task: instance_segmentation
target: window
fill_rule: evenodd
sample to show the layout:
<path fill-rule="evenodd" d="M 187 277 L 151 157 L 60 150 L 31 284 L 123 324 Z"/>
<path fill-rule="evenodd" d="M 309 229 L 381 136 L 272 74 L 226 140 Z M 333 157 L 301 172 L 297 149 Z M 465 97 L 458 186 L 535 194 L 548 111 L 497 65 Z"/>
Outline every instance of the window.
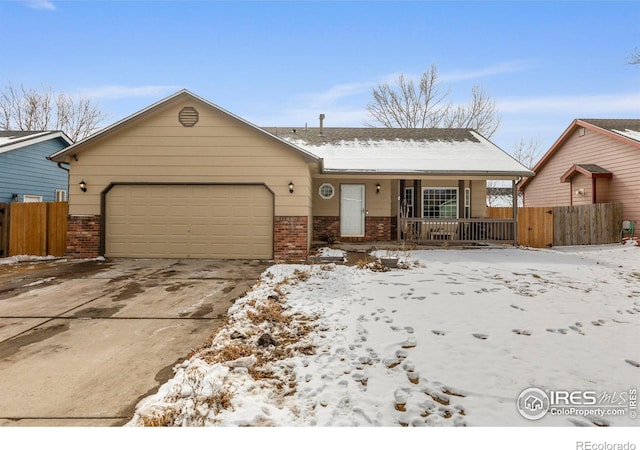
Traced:
<path fill-rule="evenodd" d="M 457 200 L 458 196 L 458 188 L 423 188 L 423 218 L 458 218 L 458 204 Z"/>
<path fill-rule="evenodd" d="M 335 190 L 333 186 L 329 183 L 325 183 L 320 186 L 319 191 L 319 195 L 324 199 L 329 199 L 333 197 L 335 192 Z"/>
<path fill-rule="evenodd" d="M 67 191 L 65 190 L 56 190 L 55 193 L 55 201 L 58 202 L 63 202 L 67 201 Z"/>
<path fill-rule="evenodd" d="M 414 187 L 404 187 L 404 195 L 402 205 L 402 213 L 403 217 L 414 217 Z"/>
<path fill-rule="evenodd" d="M 43 197 L 42 196 L 34 195 L 23 195 L 23 202 L 26 203 L 32 203 L 41 202 L 43 201 Z"/>
<path fill-rule="evenodd" d="M 465 196 L 464 200 L 465 212 L 465 218 L 470 218 L 471 216 L 471 205 L 470 207 L 471 201 L 471 192 L 470 188 L 465 188 Z"/>

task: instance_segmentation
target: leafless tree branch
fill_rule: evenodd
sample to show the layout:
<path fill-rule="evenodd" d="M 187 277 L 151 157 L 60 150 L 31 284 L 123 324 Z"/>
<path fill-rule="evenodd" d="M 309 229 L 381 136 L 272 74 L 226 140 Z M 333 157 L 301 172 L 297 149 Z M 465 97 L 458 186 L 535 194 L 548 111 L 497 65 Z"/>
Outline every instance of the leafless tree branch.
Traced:
<path fill-rule="evenodd" d="M 414 81 L 400 74 L 392 87 L 387 83 L 382 83 L 373 88 L 372 93 L 373 100 L 367 105 L 367 110 L 373 122 L 372 126 L 378 125 L 391 128 L 434 128 L 441 127 L 472 128 L 488 138 L 494 134 L 500 125 L 500 120 L 496 108 L 496 104 L 484 89 L 478 86 L 473 87 L 471 92 L 472 98 L 468 104 L 455 106 L 448 100 L 450 89 L 444 89 L 438 77 L 436 65 L 432 65 L 428 70 L 421 75 L 419 85 L 415 85 Z"/>
<path fill-rule="evenodd" d="M 0 129 L 7 130 L 33 131 L 62 130 L 74 141 L 81 140 L 96 131 L 106 116 L 89 98 L 77 98 L 65 93 L 55 93 L 51 87 L 40 90 L 28 89 L 21 85 L 18 89 L 10 83 L 0 92 Z"/>

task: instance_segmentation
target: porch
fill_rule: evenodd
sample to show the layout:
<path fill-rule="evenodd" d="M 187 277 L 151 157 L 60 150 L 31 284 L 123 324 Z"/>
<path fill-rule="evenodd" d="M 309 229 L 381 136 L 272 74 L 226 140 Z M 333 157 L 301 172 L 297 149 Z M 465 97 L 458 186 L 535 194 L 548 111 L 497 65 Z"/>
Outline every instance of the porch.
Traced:
<path fill-rule="evenodd" d="M 397 203 L 394 208 L 397 214 L 397 224 L 396 237 L 398 241 L 415 245 L 424 245 L 435 244 L 450 245 L 470 243 L 509 243 L 517 245 L 517 208 L 511 208 L 510 213 L 498 218 L 487 217 L 486 204 L 486 180 L 432 180 L 418 179 L 414 180 L 398 179 L 397 184 Z M 513 198 L 517 198 L 515 180 L 512 180 L 511 190 Z"/>
<path fill-rule="evenodd" d="M 440 244 L 447 245 L 470 243 L 516 243 L 516 220 L 512 218 L 507 219 L 493 218 L 471 218 L 459 219 L 455 218 L 437 219 L 415 218 L 399 217 L 398 241 L 418 245 Z"/>

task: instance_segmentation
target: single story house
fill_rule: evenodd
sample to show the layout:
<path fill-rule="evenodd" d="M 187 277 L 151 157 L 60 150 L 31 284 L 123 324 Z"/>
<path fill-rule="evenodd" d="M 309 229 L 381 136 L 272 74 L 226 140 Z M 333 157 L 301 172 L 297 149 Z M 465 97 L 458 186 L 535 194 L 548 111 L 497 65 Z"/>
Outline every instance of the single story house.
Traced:
<path fill-rule="evenodd" d="M 624 219 L 640 224 L 640 177 L 637 172 L 640 167 L 640 119 L 575 119 L 534 167 L 535 178 L 526 177 L 518 184 L 518 188 L 523 194 L 524 206 L 560 206 L 602 203 L 622 203 Z"/>
<path fill-rule="evenodd" d="M 472 129 L 440 129 L 308 128 L 260 128 L 184 89 L 51 156 L 52 161 L 70 164 L 68 255 L 72 257 L 130 257 L 221 258 L 297 260 L 306 258 L 314 240 L 333 238 L 343 241 L 389 241 L 399 239 L 486 239 L 500 227 L 511 230 L 493 238 L 513 239 L 513 220 L 485 219 L 486 181 L 490 179 L 512 180 L 514 192 L 516 180 L 533 173 Z"/>
<path fill-rule="evenodd" d="M 0 131 L 0 203 L 17 202 L 40 202 L 67 201 L 68 171 L 48 159 L 51 154 L 59 151 L 73 144 L 72 140 L 62 131 Z"/>

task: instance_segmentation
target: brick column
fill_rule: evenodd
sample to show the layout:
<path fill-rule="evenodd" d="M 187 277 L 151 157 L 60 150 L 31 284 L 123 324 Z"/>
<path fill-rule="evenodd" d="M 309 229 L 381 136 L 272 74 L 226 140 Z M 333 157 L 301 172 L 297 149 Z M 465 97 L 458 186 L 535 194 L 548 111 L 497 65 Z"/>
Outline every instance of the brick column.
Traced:
<path fill-rule="evenodd" d="M 100 256 L 101 215 L 74 216 L 69 214 L 67 228 L 67 245 L 66 256 L 70 258 L 94 258 Z"/>
<path fill-rule="evenodd" d="M 390 241 L 396 237 L 392 233 L 392 228 L 393 217 L 371 217 L 367 216 L 365 219 L 365 239 L 368 241 Z"/>
<path fill-rule="evenodd" d="M 274 259 L 279 260 L 305 260 L 308 253 L 308 218 L 305 216 L 276 216 L 274 219 Z"/>

